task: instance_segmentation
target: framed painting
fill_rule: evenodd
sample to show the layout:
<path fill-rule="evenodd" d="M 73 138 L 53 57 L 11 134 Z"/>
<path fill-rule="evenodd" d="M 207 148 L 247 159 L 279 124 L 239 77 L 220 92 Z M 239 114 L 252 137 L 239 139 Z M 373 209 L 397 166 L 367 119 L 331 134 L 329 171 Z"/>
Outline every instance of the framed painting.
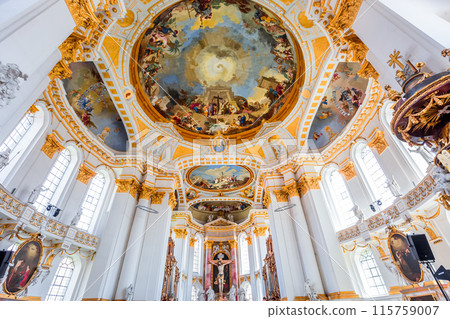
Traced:
<path fill-rule="evenodd" d="M 7 276 L 3 284 L 4 291 L 8 294 L 15 295 L 27 288 L 31 280 L 35 275 L 43 254 L 43 249 L 42 242 L 38 239 L 33 237 L 23 242 L 14 254 L 11 260 L 12 264 L 9 268 Z"/>
<path fill-rule="evenodd" d="M 187 180 L 192 186 L 204 191 L 219 192 L 235 191 L 246 187 L 252 183 L 254 175 L 252 171 L 244 166 L 234 165 L 207 165 L 203 166 L 196 166 L 187 171 Z"/>
<path fill-rule="evenodd" d="M 414 255 L 411 251 L 407 241 L 406 235 L 404 233 L 394 229 L 389 235 L 388 240 L 389 249 L 393 260 L 399 271 L 406 280 L 412 283 L 417 283 L 423 281 L 423 271 L 420 264 L 418 259 Z"/>
<path fill-rule="evenodd" d="M 409 301 L 437 301 L 436 297 L 432 294 L 427 294 L 425 295 L 413 296 L 409 297 Z"/>

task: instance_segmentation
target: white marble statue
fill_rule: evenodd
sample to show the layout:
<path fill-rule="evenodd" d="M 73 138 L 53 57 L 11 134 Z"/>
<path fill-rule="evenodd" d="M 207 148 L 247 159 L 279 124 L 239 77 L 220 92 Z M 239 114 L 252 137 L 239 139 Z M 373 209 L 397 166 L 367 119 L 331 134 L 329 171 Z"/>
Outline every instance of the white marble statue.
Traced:
<path fill-rule="evenodd" d="M 206 299 L 205 292 L 203 289 L 199 291 L 197 297 L 198 297 L 198 301 L 205 301 Z"/>
<path fill-rule="evenodd" d="M 437 184 L 435 190 L 437 192 L 441 191 L 446 194 L 450 196 L 450 173 L 449 173 L 445 170 L 437 166 L 435 166 L 431 171 L 430 175 L 432 176 L 436 183 Z"/>
<path fill-rule="evenodd" d="M 11 151 L 12 150 L 8 148 L 5 150 L 0 152 L 0 171 L 4 169 L 9 163 L 9 158 Z"/>
<path fill-rule="evenodd" d="M 72 226 L 77 226 L 78 223 L 83 213 L 83 211 L 81 207 L 77 212 L 75 216 L 73 218 L 70 224 Z"/>
<path fill-rule="evenodd" d="M 10 100 L 14 99 L 16 91 L 18 91 L 20 86 L 20 79 L 27 80 L 28 76 L 20 71 L 17 65 L 12 63 L 2 64 L 0 61 L 0 108 L 1 108 L 9 104 Z"/>
<path fill-rule="evenodd" d="M 213 289 L 212 290 L 211 285 L 206 292 L 207 297 L 207 301 L 214 301 L 215 299 L 215 293 Z"/>
<path fill-rule="evenodd" d="M 213 221 L 214 219 L 214 215 L 208 215 L 208 223 Z"/>
<path fill-rule="evenodd" d="M 318 299 L 318 295 L 316 291 L 313 287 L 309 279 L 308 278 L 305 282 L 304 286 L 305 290 L 305 295 L 309 297 L 310 301 L 317 301 Z"/>
<path fill-rule="evenodd" d="M 391 179 L 387 179 L 386 184 L 386 188 L 388 188 L 396 198 L 401 197 L 402 195 L 400 192 L 400 188 L 398 184 L 395 180 L 393 176 L 392 177 Z"/>
<path fill-rule="evenodd" d="M 134 297 L 134 288 L 133 284 L 130 284 L 127 288 L 126 301 L 133 301 Z"/>
<path fill-rule="evenodd" d="M 359 223 L 362 223 L 364 220 L 364 215 L 363 213 L 357 204 L 355 204 L 352 209 L 353 212 L 356 218 L 357 218 Z"/>
<path fill-rule="evenodd" d="M 233 284 L 230 289 L 228 293 L 228 300 L 231 301 L 236 301 L 236 286 Z"/>
<path fill-rule="evenodd" d="M 439 154 L 437 156 L 438 159 L 447 170 L 450 171 L 450 153 L 448 150 L 444 150 Z"/>
<path fill-rule="evenodd" d="M 42 185 L 39 186 L 33 189 L 29 197 L 27 202 L 30 204 L 34 204 L 39 196 L 41 192 L 45 191 L 49 188 L 46 188 Z"/>
<path fill-rule="evenodd" d="M 232 214 L 228 214 L 227 217 L 228 220 L 232 222 L 234 222 L 234 216 Z"/>
<path fill-rule="evenodd" d="M 238 295 L 239 301 L 245 301 L 247 300 L 246 297 L 245 289 L 241 287 L 238 290 Z"/>

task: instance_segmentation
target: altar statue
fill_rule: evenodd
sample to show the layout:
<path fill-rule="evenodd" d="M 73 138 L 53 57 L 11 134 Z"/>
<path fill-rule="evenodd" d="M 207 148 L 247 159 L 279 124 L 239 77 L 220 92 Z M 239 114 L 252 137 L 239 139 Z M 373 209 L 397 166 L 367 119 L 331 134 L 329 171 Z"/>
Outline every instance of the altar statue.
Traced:
<path fill-rule="evenodd" d="M 215 295 L 214 291 L 211 287 L 211 285 L 206 292 L 207 297 L 207 301 L 214 301 L 215 299 Z"/>
<path fill-rule="evenodd" d="M 233 284 L 231 287 L 229 292 L 228 293 L 228 300 L 231 301 L 236 301 L 236 286 Z"/>
<path fill-rule="evenodd" d="M 218 260 L 208 261 L 208 263 L 212 264 L 218 268 L 218 274 L 216 278 L 214 283 L 218 285 L 219 287 L 219 293 L 221 297 L 223 296 L 224 276 L 224 269 L 225 265 L 229 264 L 234 263 L 234 261 L 228 260 L 223 260 L 222 258 L 223 254 L 220 254 Z"/>

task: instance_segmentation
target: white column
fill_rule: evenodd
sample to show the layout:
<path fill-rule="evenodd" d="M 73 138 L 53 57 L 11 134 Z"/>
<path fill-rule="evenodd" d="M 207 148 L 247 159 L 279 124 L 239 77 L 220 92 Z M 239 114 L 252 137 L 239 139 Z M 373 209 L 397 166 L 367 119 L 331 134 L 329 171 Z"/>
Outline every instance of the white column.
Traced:
<path fill-rule="evenodd" d="M 184 295 L 184 300 L 188 301 L 191 300 L 192 291 L 193 271 L 194 248 L 194 247 L 196 239 L 194 235 L 191 232 L 189 235 L 189 244 L 187 256 L 187 263 L 186 272 L 187 278 L 186 287 Z"/>
<path fill-rule="evenodd" d="M 248 244 L 248 250 L 250 269 L 250 280 L 252 295 L 253 300 L 257 300 L 257 294 L 258 296 L 255 274 L 255 248 L 253 244 L 253 237 L 251 233 L 250 233 L 246 239 Z"/>

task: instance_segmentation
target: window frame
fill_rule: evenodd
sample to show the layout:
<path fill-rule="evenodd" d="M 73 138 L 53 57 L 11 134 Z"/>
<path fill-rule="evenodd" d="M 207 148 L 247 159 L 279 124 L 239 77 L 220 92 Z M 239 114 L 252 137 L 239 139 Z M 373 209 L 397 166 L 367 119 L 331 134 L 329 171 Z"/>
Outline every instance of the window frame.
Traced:
<path fill-rule="evenodd" d="M 388 295 L 388 290 L 386 284 L 376 260 L 376 258 L 372 251 L 370 247 L 366 247 L 358 250 L 354 257 L 355 257 L 355 262 L 357 266 L 358 274 L 364 290 L 365 294 L 371 297 L 379 297 L 383 296 Z M 373 276 L 373 273 L 371 269 L 375 269 L 377 276 L 367 277 L 367 272 L 363 265 L 361 260 L 366 252 L 371 255 L 368 256 L 372 259 L 374 267 L 370 267 L 370 264 L 368 269 Z M 380 278 L 382 285 L 378 285 L 372 286 L 368 283 L 374 278 Z M 382 287 L 383 293 L 380 293 L 379 287 Z M 373 289 L 377 290 L 376 294 L 373 293 Z"/>
<path fill-rule="evenodd" d="M 72 257 L 68 256 L 61 260 L 61 261 L 58 265 L 58 267 L 54 275 L 46 296 L 46 301 L 63 301 L 67 299 L 70 291 L 70 287 L 76 273 L 76 265 L 75 261 Z M 65 279 L 67 282 L 67 284 L 63 286 L 59 284 L 55 285 L 58 278 L 62 278 L 60 282 L 62 283 Z M 64 266 L 64 272 L 63 276 L 59 275 L 61 270 Z M 66 272 L 70 269 L 70 276 L 66 276 Z M 54 294 L 51 293 L 54 288 L 58 293 Z M 66 260 L 70 260 L 70 263 L 63 265 Z M 62 287 L 63 294 L 59 293 Z"/>

